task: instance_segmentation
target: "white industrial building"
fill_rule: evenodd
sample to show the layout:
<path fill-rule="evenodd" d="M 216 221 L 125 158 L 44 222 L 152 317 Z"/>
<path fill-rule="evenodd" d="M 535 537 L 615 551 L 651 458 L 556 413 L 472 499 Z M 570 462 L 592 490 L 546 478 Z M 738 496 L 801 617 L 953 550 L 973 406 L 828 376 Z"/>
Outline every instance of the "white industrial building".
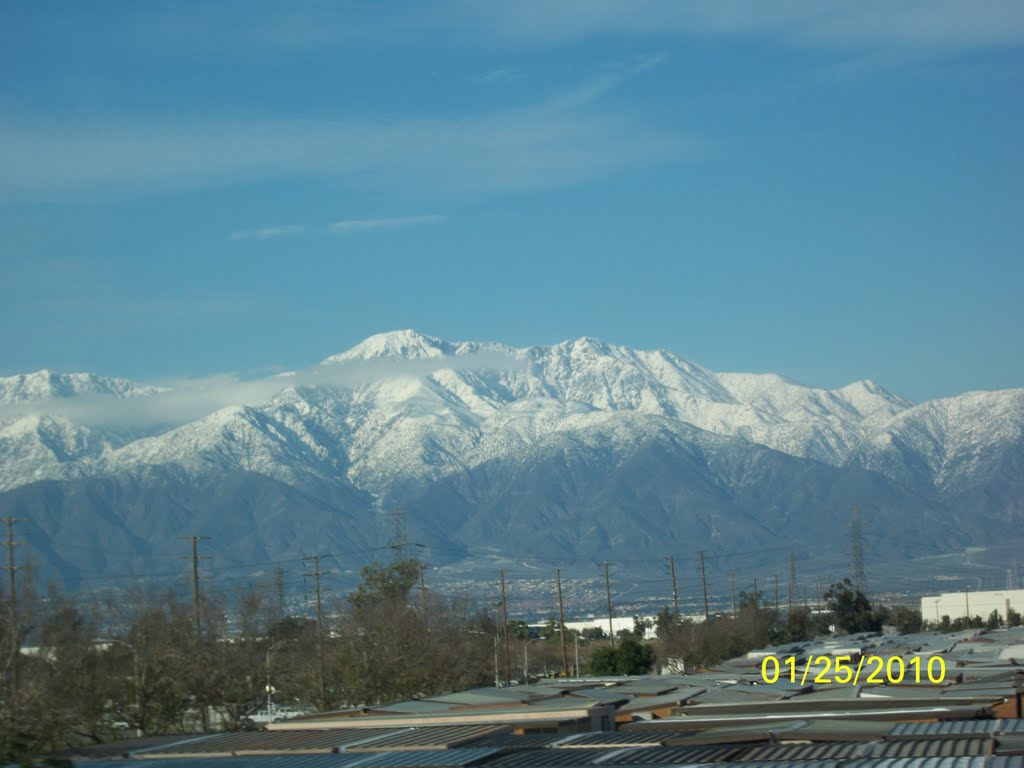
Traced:
<path fill-rule="evenodd" d="M 921 597 L 921 612 L 923 620 L 931 622 L 940 622 L 942 616 L 949 616 L 951 620 L 964 617 L 980 616 L 985 620 L 995 609 L 1005 622 L 1010 608 L 1019 613 L 1024 613 L 1024 589 L 1015 590 L 983 591 L 965 591 L 945 593 L 937 595 Z"/>

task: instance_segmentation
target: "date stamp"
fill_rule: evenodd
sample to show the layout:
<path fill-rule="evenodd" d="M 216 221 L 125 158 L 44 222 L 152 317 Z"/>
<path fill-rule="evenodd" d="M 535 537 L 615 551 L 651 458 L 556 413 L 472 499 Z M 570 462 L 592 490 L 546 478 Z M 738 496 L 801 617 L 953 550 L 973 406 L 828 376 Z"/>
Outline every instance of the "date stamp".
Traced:
<path fill-rule="evenodd" d="M 823 684 L 857 685 L 862 681 L 866 684 L 898 684 L 904 682 L 941 684 L 945 679 L 946 669 L 945 660 L 938 655 L 924 659 L 916 656 L 905 662 L 901 656 L 884 657 L 875 655 L 859 656 L 855 663 L 850 655 L 829 656 L 823 655 L 808 657 L 803 665 L 799 667 L 795 657 L 783 658 L 770 655 L 764 658 L 761 665 L 761 678 L 767 685 L 783 680 L 804 685 L 808 682 Z"/>

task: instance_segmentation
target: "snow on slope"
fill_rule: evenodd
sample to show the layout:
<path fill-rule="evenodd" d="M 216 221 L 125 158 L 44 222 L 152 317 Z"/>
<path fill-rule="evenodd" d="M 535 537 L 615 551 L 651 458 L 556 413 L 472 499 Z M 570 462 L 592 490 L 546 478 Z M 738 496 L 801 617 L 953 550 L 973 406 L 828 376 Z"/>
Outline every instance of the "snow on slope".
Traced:
<path fill-rule="evenodd" d="M 940 495 L 955 493 L 989 479 L 999 466 L 998 455 L 1013 446 L 1024 444 L 1024 389 L 990 392 L 975 392 L 928 402 L 899 413 L 888 422 L 869 433 L 850 461 L 893 478 L 912 488 L 932 489 Z"/>
<path fill-rule="evenodd" d="M 158 388 L 118 378 L 108 378 L 87 373 L 60 374 L 45 370 L 33 373 L 16 375 L 9 377 L 0 377 L 0 404 L 31 403 L 57 398 L 69 398 L 87 395 L 105 395 L 119 398 L 148 396 L 160 391 Z"/>
<path fill-rule="evenodd" d="M 937 488 L 980 470 L 985 445 L 1021 439 L 1022 391 L 969 395 L 917 406 L 866 380 L 833 391 L 807 387 L 773 374 L 717 373 L 665 351 L 637 351 L 588 338 L 520 350 L 499 344 L 446 341 L 407 330 L 375 335 L 345 352 L 325 358 L 323 366 L 389 361 L 388 375 L 353 386 L 289 386 L 262 406 L 227 408 L 167 432 L 119 444 L 56 419 L 9 423 L 0 430 L 0 489 L 44 478 L 129 473 L 154 465 L 175 465 L 191 475 L 237 467 L 293 483 L 311 476 L 330 481 L 345 477 L 357 487 L 379 495 L 398 484 L 431 481 L 496 458 L 523 460 L 550 440 L 570 442 L 598 426 L 624 446 L 672 423 L 685 427 L 679 434 L 695 440 L 692 427 L 835 465 L 858 463 L 902 481 L 916 475 L 906 467 L 917 462 Z M 0 403 L 57 397 L 54 393 L 104 390 L 121 397 L 152 394 L 141 385 L 78 374 L 63 378 L 44 372 L 0 380 Z M 1017 424 L 1003 435 L 993 423 Z M 908 447 L 901 453 L 887 449 L 888 442 Z"/>
<path fill-rule="evenodd" d="M 82 401 L 119 400 L 151 396 L 162 390 L 124 379 L 103 377 L 87 373 L 60 374 L 44 370 L 39 372 L 0 378 L 0 490 L 43 479 L 68 479 L 89 473 L 88 461 L 132 438 L 122 432 L 92 427 L 76 422 L 73 416 L 75 403 Z"/>

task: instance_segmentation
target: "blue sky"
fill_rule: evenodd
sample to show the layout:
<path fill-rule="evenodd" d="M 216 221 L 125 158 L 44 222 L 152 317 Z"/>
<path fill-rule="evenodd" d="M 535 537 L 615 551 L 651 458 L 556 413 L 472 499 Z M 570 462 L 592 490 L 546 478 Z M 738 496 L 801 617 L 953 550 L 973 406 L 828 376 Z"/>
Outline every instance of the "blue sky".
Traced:
<path fill-rule="evenodd" d="M 777 371 L 810 385 L 833 386 L 868 377 L 916 401 L 973 390 L 1024 386 L 1024 151 L 1024 6 L 1018 2 L 900 2 L 522 0 L 514 3 L 447 0 L 432 3 L 260 2 L 7 2 L 0 6 L 0 375 L 47 368 L 145 379 L 305 367 L 380 331 L 409 327 L 451 340 L 497 340 L 524 347 L 588 335 L 639 348 L 666 348 L 716 370 Z"/>

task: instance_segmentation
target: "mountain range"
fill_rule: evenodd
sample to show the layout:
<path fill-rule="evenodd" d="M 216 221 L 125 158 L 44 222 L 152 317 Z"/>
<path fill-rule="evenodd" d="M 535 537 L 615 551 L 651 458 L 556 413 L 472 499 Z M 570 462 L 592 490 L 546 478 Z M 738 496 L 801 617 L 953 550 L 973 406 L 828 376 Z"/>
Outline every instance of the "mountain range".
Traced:
<path fill-rule="evenodd" d="M 851 509 L 860 509 L 867 552 L 875 559 L 912 557 L 1021 538 L 1024 511 L 1024 389 L 969 393 L 916 405 L 867 379 L 833 390 L 808 387 L 776 374 L 717 373 L 667 351 L 636 351 L 589 338 L 519 349 L 496 343 L 449 342 L 412 331 L 376 335 L 308 369 L 257 381 L 187 382 L 156 386 L 84 373 L 35 372 L 0 379 L 0 514 L 16 516 L 36 564 L 75 588 L 103 578 L 160 571 L 183 551 L 178 535 L 210 535 L 219 563 L 256 564 L 320 552 L 371 552 L 385 543 L 387 512 L 403 509 L 409 539 L 427 548 L 434 563 L 503 558 L 531 561 L 652 560 L 677 552 L 744 553 L 754 565 L 796 556 L 810 565 L 839 562 L 848 551 Z"/>

